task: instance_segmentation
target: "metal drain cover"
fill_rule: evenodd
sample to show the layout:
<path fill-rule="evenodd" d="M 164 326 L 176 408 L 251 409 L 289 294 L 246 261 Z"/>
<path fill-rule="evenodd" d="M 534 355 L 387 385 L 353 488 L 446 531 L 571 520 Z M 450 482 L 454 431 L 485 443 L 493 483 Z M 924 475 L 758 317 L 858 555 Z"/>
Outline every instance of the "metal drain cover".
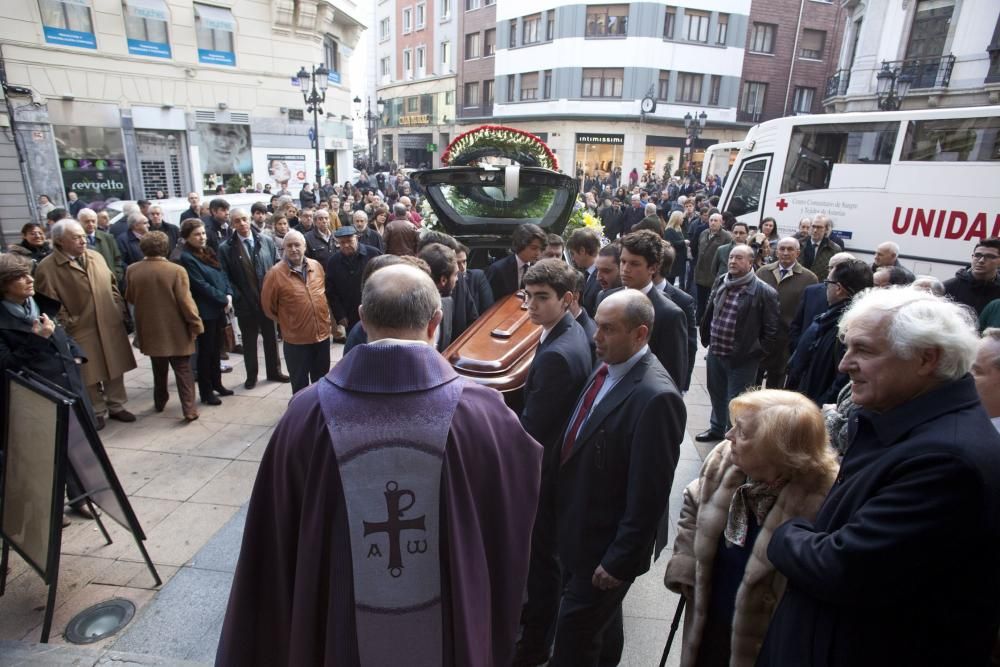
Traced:
<path fill-rule="evenodd" d="M 135 613 L 135 605 L 127 599 L 112 599 L 92 606 L 84 610 L 72 618 L 65 631 L 65 638 L 70 642 L 76 644 L 87 644 L 99 641 L 119 631 L 131 621 Z"/>

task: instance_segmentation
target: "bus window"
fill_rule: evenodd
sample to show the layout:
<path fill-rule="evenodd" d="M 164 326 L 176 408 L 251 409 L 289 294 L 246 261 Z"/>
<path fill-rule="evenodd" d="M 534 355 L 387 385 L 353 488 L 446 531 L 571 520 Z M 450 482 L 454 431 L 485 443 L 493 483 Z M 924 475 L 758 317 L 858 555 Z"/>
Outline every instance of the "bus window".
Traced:
<path fill-rule="evenodd" d="M 900 160 L 911 161 L 967 162 L 982 161 L 1000 161 L 1000 117 L 990 117 L 941 119 L 909 122 Z"/>
<path fill-rule="evenodd" d="M 761 158 L 744 163 L 740 172 L 738 181 L 733 189 L 733 193 L 729 200 L 726 211 L 737 217 L 745 214 L 757 212 L 759 208 L 768 158 Z"/>
<path fill-rule="evenodd" d="M 828 188 L 835 164 L 890 164 L 899 124 L 882 122 L 821 125 L 801 125 L 794 128 L 789 143 L 789 149 L 781 186 L 781 192 L 794 192 Z"/>

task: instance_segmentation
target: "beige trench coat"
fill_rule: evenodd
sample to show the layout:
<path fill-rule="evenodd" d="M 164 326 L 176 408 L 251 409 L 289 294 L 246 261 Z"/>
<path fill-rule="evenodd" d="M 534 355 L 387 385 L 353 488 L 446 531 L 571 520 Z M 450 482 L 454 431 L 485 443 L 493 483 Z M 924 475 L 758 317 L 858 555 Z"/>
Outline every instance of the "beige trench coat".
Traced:
<path fill-rule="evenodd" d="M 188 274 L 183 268 L 163 258 L 147 258 L 128 267 L 126 277 L 126 300 L 134 306 L 134 317 L 140 350 L 146 355 L 152 357 L 191 356 L 195 350 L 195 337 L 205 330 L 191 294 Z"/>
<path fill-rule="evenodd" d="M 86 354 L 88 360 L 82 367 L 83 380 L 87 386 L 119 377 L 137 366 L 123 322 L 124 303 L 117 289 L 115 276 L 101 255 L 88 248 L 85 252 L 86 269 L 80 266 L 67 255 L 57 250 L 40 262 L 35 273 L 35 290 L 63 304 L 57 318 Z"/>

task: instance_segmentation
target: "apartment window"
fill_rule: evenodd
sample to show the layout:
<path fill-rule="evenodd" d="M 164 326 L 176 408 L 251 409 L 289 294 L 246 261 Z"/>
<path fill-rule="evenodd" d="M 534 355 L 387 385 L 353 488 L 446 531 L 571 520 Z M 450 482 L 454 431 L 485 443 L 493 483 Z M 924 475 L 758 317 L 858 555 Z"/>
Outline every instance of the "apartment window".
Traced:
<path fill-rule="evenodd" d="M 755 120 L 759 118 L 762 112 L 767 88 L 767 84 L 762 82 L 745 81 L 743 86 L 739 110 Z"/>
<path fill-rule="evenodd" d="M 709 34 L 710 13 L 690 9 L 686 9 L 684 15 L 684 29 L 685 39 L 690 41 L 707 42 Z"/>
<path fill-rule="evenodd" d="M 674 39 L 676 22 L 676 9 L 673 7 L 667 7 L 665 16 L 663 32 L 663 37 L 667 39 Z"/>
<path fill-rule="evenodd" d="M 520 100 L 525 101 L 538 99 L 538 83 L 539 77 L 537 72 L 521 74 Z"/>
<path fill-rule="evenodd" d="M 416 29 L 421 29 L 425 27 L 426 19 L 426 7 L 425 3 L 420 3 L 416 5 Z"/>
<path fill-rule="evenodd" d="M 403 72 L 404 78 L 410 78 L 412 70 L 412 51 L 409 49 L 403 49 Z"/>
<path fill-rule="evenodd" d="M 418 76 L 424 76 L 426 72 L 426 50 L 424 46 L 418 46 L 415 51 L 416 53 L 416 65 Z"/>
<path fill-rule="evenodd" d="M 593 5 L 587 7 L 586 36 L 591 37 L 611 37 L 626 36 L 627 32 L 628 10 L 628 5 L 597 6 Z"/>
<path fill-rule="evenodd" d="M 199 61 L 203 63 L 235 66 L 234 36 L 237 25 L 230 9 L 194 3 L 197 48 L 199 52 Z"/>
<path fill-rule="evenodd" d="M 475 107 L 480 105 L 480 86 L 479 82 L 469 82 L 464 84 L 464 107 Z"/>
<path fill-rule="evenodd" d="M 71 0 L 39 0 L 39 4 L 46 42 L 54 44 L 82 47 L 96 49 L 96 38 L 94 32 L 90 3 L 75 2 Z"/>
<path fill-rule="evenodd" d="M 543 92 L 542 94 L 544 99 L 552 99 L 552 70 L 545 70 L 543 77 Z"/>
<path fill-rule="evenodd" d="M 484 57 L 494 56 L 496 49 L 496 28 L 491 28 L 484 31 Z"/>
<path fill-rule="evenodd" d="M 171 58 L 171 49 L 169 43 L 167 28 L 169 17 L 165 2 L 142 3 L 126 0 L 124 4 L 125 28 L 129 53 L 135 55 Z"/>
<path fill-rule="evenodd" d="M 452 63 L 451 46 L 450 41 L 445 41 L 440 43 L 440 58 L 443 70 L 448 71 Z"/>
<path fill-rule="evenodd" d="M 586 68 L 583 73 L 582 97 L 617 98 L 622 97 L 623 81 L 623 68 L 608 69 Z"/>
<path fill-rule="evenodd" d="M 657 98 L 664 101 L 668 99 L 670 79 L 670 71 L 660 70 L 658 79 Z"/>
<path fill-rule="evenodd" d="M 722 77 L 718 75 L 712 75 L 710 79 L 710 87 L 709 100 L 708 104 L 711 106 L 719 106 L 720 102 Z"/>
<path fill-rule="evenodd" d="M 474 33 L 470 33 L 465 36 L 465 59 L 467 60 L 481 57 L 481 50 L 480 33 L 476 32 Z"/>
<path fill-rule="evenodd" d="M 404 8 L 402 14 L 402 30 L 403 34 L 409 34 L 412 30 L 412 8 Z"/>
<path fill-rule="evenodd" d="M 469 11 L 477 9 L 481 6 L 480 0 L 465 0 L 465 11 Z"/>
<path fill-rule="evenodd" d="M 541 21 L 540 14 L 524 17 L 522 31 L 522 44 L 526 45 L 540 42 L 539 32 Z"/>
<path fill-rule="evenodd" d="M 419 97 L 416 96 L 406 97 L 406 113 L 417 113 L 419 110 Z"/>
<path fill-rule="evenodd" d="M 815 88 L 796 87 L 794 92 L 793 105 L 793 112 L 797 114 L 807 114 L 811 113 L 815 92 Z"/>
<path fill-rule="evenodd" d="M 382 77 L 391 77 L 391 62 L 389 57 L 383 57 L 380 61 L 380 71 Z"/>
<path fill-rule="evenodd" d="M 443 22 L 451 18 L 451 12 L 452 0 L 439 0 L 438 5 L 438 13 L 441 21 Z"/>
<path fill-rule="evenodd" d="M 339 57 L 337 41 L 331 36 L 327 34 L 324 38 L 323 50 L 324 56 L 324 64 L 330 72 L 339 72 Z"/>
<path fill-rule="evenodd" d="M 554 39 L 555 13 L 555 9 L 548 10 L 546 25 L 546 41 L 551 41 Z"/>
<path fill-rule="evenodd" d="M 818 30 L 804 29 L 801 36 L 799 44 L 799 57 L 805 59 L 822 60 L 825 44 L 826 32 Z"/>
<path fill-rule="evenodd" d="M 772 24 L 760 23 L 755 22 L 752 27 L 749 48 L 750 52 L 774 54 L 774 37 L 776 30 L 776 26 Z"/>
<path fill-rule="evenodd" d="M 517 20 L 512 18 L 509 22 L 509 40 L 508 47 L 512 48 L 516 47 L 517 25 Z"/>
<path fill-rule="evenodd" d="M 380 41 L 388 40 L 390 36 L 390 19 L 386 17 L 381 19 L 379 25 L 379 37 Z"/>
<path fill-rule="evenodd" d="M 454 105 L 454 90 L 449 90 L 445 91 L 445 95 L 444 99 L 445 105 Z"/>
<path fill-rule="evenodd" d="M 716 43 L 720 45 L 725 45 L 727 41 L 728 33 L 729 14 L 721 13 L 718 16 Z"/>
<path fill-rule="evenodd" d="M 494 101 L 494 91 L 495 85 L 494 80 L 488 80 L 483 82 L 483 97 L 486 107 L 492 108 Z"/>
<path fill-rule="evenodd" d="M 702 74 L 680 72 L 678 75 L 675 98 L 677 102 L 688 103 L 699 103 L 701 99 L 703 76 Z"/>

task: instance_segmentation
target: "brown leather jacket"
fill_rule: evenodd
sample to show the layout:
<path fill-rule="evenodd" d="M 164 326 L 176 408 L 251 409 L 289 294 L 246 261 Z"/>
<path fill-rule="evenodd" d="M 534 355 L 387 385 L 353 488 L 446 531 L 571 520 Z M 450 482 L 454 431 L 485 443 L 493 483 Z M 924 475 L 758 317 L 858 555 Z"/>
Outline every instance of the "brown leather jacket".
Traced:
<path fill-rule="evenodd" d="M 284 342 L 301 345 L 316 343 L 328 339 L 331 331 L 331 319 L 325 294 L 325 272 L 317 261 L 306 258 L 306 278 L 293 271 L 287 261 L 280 261 L 266 274 L 261 292 L 261 307 L 264 315 L 278 323 Z"/>

